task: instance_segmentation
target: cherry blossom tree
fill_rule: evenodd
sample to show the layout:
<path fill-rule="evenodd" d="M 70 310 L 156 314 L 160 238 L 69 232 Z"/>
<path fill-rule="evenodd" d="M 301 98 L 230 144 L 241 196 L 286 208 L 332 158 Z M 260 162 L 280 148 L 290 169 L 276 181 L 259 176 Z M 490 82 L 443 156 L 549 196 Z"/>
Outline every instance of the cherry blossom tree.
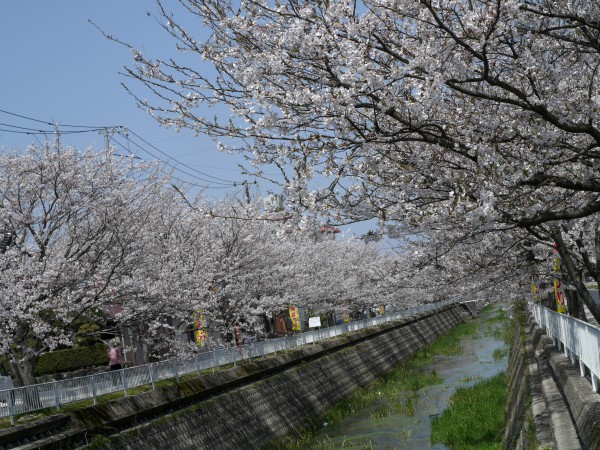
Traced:
<path fill-rule="evenodd" d="M 173 241 L 169 246 L 177 255 L 172 258 L 176 263 L 169 272 L 167 286 L 176 286 L 185 275 L 178 275 L 178 267 L 192 267 L 186 260 L 200 261 L 197 270 L 191 271 L 192 277 L 189 284 L 194 286 L 194 299 L 181 307 L 179 316 L 182 323 L 189 322 L 192 312 L 201 310 L 210 329 L 225 332 L 237 324 L 245 324 L 249 329 L 255 318 L 277 314 L 291 306 L 301 306 L 324 312 L 343 305 L 363 309 L 379 301 L 395 302 L 405 307 L 409 303 L 391 295 L 393 257 L 382 253 L 377 248 L 354 241 L 332 241 L 315 234 L 315 229 L 265 219 L 258 203 L 243 205 L 228 198 L 215 202 L 199 199 L 192 203 L 185 223 L 177 223 L 184 240 L 178 244 Z"/>
<path fill-rule="evenodd" d="M 71 326 L 82 319 L 99 320 L 108 309 L 119 312 L 112 318 L 118 325 L 143 329 L 142 339 L 159 352 L 167 348 L 171 354 L 185 355 L 195 347 L 180 337 L 189 330 L 194 313 L 204 313 L 211 328 L 220 332 L 258 315 L 271 315 L 291 306 L 303 306 L 321 311 L 343 307 L 363 310 L 375 304 L 393 304 L 400 309 L 421 300 L 398 294 L 404 280 L 400 274 L 398 258 L 362 241 L 323 239 L 316 220 L 285 215 L 285 220 L 266 220 L 259 203 L 242 204 L 231 198 L 211 202 L 201 195 L 191 196 L 172 186 L 170 175 L 154 164 L 138 164 L 133 158 L 117 157 L 112 152 L 33 146 L 0 154 L 0 225 L 4 236 L 10 236 L 0 256 L 0 350 L 9 357 L 17 384 L 34 383 L 34 370 L 40 353 L 71 344 L 76 330 Z"/>
<path fill-rule="evenodd" d="M 132 160 L 114 157 L 108 152 L 96 152 L 90 149 L 82 153 L 70 148 L 31 147 L 26 150 L 7 152 L 0 155 L 0 227 L 12 236 L 11 243 L 0 257 L 0 269 L 2 276 L 0 283 L 0 350 L 10 358 L 13 373 L 19 384 L 31 384 L 37 359 L 41 353 L 63 344 L 71 344 L 73 335 L 69 325 L 81 317 L 97 317 L 104 308 L 137 298 L 140 302 L 149 298 L 143 280 L 136 280 L 135 271 L 143 264 L 146 247 L 143 238 L 149 231 L 145 225 L 164 189 L 168 178 L 151 166 L 134 164 Z"/>
<path fill-rule="evenodd" d="M 385 225 L 411 227 L 417 234 L 444 232 L 457 243 L 475 240 L 482 232 L 512 237 L 514 250 L 524 239 L 531 242 L 530 249 L 547 248 L 556 242 L 568 279 L 597 318 L 600 312 L 578 276 L 584 268 L 599 281 L 597 215 L 600 210 L 598 97 L 600 6 L 592 0 L 555 2 L 548 0 L 461 0 L 442 2 L 427 0 L 302 1 L 266 0 L 235 2 L 216 0 L 180 0 L 185 20 L 158 1 L 163 27 L 185 55 L 185 61 L 153 59 L 132 47 L 135 63 L 126 73 L 151 90 L 149 101 L 131 86 L 129 90 L 161 124 L 212 135 L 226 149 L 236 141 L 257 167 L 271 165 L 281 168 L 285 175 L 283 186 L 289 203 L 320 212 L 338 223 L 377 218 Z M 205 107 L 226 104 L 232 113 L 231 119 L 212 120 Z M 329 178 L 327 186 L 315 190 L 310 181 L 321 174 Z M 196 29 L 187 26 L 191 16 L 197 19 Z M 204 62 L 210 63 L 215 72 L 205 70 Z M 208 31 L 209 38 L 195 37 Z"/>

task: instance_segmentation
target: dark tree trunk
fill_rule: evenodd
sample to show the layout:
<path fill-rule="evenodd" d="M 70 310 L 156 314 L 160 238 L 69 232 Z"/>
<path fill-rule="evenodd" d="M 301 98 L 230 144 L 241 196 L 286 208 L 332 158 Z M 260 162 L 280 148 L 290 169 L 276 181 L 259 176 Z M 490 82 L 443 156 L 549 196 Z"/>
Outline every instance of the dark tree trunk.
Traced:
<path fill-rule="evenodd" d="M 34 374 L 37 363 L 38 357 L 33 355 L 30 355 L 15 361 L 10 361 L 10 366 L 13 377 L 13 381 L 16 387 L 21 387 L 37 383 Z"/>
<path fill-rule="evenodd" d="M 577 291 L 570 291 L 572 290 L 566 292 L 567 296 L 568 309 L 569 315 L 578 319 L 585 321 L 588 321 L 585 313 L 584 306 Z"/>
<path fill-rule="evenodd" d="M 571 283 L 575 286 L 580 298 L 588 308 L 590 312 L 597 321 L 600 322 L 600 307 L 595 303 L 582 279 L 569 250 L 562 237 L 561 231 L 555 228 L 553 231 L 552 236 L 557 244 L 557 248 L 561 258 L 562 265 L 566 270 Z"/>

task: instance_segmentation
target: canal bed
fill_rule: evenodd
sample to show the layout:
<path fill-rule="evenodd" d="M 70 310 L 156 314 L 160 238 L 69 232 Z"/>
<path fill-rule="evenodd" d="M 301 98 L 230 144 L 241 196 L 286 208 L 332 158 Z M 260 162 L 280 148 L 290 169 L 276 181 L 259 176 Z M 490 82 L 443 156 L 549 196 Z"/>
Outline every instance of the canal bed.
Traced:
<path fill-rule="evenodd" d="M 433 362 L 422 368 L 424 377 L 436 376 L 439 382 L 416 390 L 402 393 L 395 398 L 384 398 L 375 396 L 375 402 L 347 416 L 337 423 L 324 425 L 317 433 L 309 448 L 331 449 L 340 448 L 381 449 L 447 449 L 443 444 L 430 444 L 431 418 L 442 413 L 447 406 L 450 398 L 459 387 L 469 387 L 482 380 L 490 378 L 507 369 L 507 346 L 502 337 L 502 330 L 506 322 L 497 320 L 500 310 L 498 306 L 485 309 L 473 322 L 477 325 L 475 333 L 463 337 L 460 342 L 463 351 L 459 355 L 447 356 L 434 356 Z"/>

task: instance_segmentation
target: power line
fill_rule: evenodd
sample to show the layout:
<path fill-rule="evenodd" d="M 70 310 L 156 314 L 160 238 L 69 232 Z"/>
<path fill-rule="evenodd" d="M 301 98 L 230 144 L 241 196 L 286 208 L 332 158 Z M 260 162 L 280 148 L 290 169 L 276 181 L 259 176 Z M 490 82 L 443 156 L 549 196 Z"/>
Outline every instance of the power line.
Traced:
<path fill-rule="evenodd" d="M 22 131 L 6 129 L 0 128 L 0 131 L 5 132 L 17 134 L 36 135 L 44 135 L 53 133 L 54 132 L 40 131 Z"/>
<path fill-rule="evenodd" d="M 191 167 L 181 162 L 176 159 L 171 157 L 167 154 L 152 144 L 145 140 L 140 136 L 131 130 L 127 130 L 132 134 L 144 143 L 172 160 L 197 173 L 203 176 L 211 178 L 215 180 L 230 184 L 234 183 L 234 182 L 217 177 L 211 175 Z"/>
<path fill-rule="evenodd" d="M 138 148 L 143 151 L 147 153 L 154 158 L 162 162 L 166 165 L 187 175 L 204 182 L 209 183 L 223 185 L 230 187 L 234 186 L 234 182 L 223 182 L 210 180 L 191 173 L 184 170 L 174 165 L 169 161 L 161 158 L 145 148 L 135 141 L 128 138 L 131 143 Z M 174 159 L 171 159 L 174 161 L 189 169 L 193 170 L 195 169 L 190 168 L 184 164 Z M 168 155 L 161 151 L 161 153 L 168 157 Z M 196 171 L 200 173 L 202 172 Z M 124 136 L 126 138 L 128 137 Z"/>
<path fill-rule="evenodd" d="M 23 115 L 15 113 L 0 109 L 0 113 L 2 113 L 13 116 L 36 122 L 41 123 L 52 126 L 58 125 L 71 128 L 82 128 L 99 129 L 101 130 L 115 128 L 122 128 L 122 126 L 93 126 L 77 125 L 61 124 L 57 124 L 50 122 L 37 119 Z"/>
<path fill-rule="evenodd" d="M 55 127 L 51 130 L 39 129 L 9 124 L 0 122 L 0 126 L 10 128 L 0 128 L 0 132 L 5 132 L 10 133 L 32 135 L 37 139 L 37 135 L 44 135 L 60 133 L 62 135 L 77 134 L 93 132 L 104 132 L 106 137 L 107 145 L 109 140 L 107 134 L 109 130 L 122 136 L 127 140 L 127 146 L 125 146 L 113 137 L 110 138 L 118 145 L 130 153 L 137 157 L 129 148 L 130 143 L 162 163 L 171 168 L 200 181 L 214 185 L 221 185 L 219 186 L 206 186 L 197 184 L 193 182 L 172 177 L 177 180 L 198 187 L 210 189 L 226 189 L 244 184 L 241 182 L 235 182 L 214 176 L 196 169 L 172 157 L 133 131 L 121 125 L 113 126 L 95 126 L 75 125 L 55 123 L 38 119 L 28 116 L 0 109 L 0 113 Z M 138 139 L 142 143 L 159 153 L 165 156 L 167 160 L 160 157 L 150 151 L 145 147 L 131 138 L 130 133 Z M 63 127 L 72 128 L 84 128 L 79 130 L 64 130 Z M 197 174 L 196 175 L 180 168 L 179 165 Z M 172 164 L 172 160 L 177 166 Z"/>
<path fill-rule="evenodd" d="M 228 189 L 236 186 L 236 183 L 228 183 L 228 184 L 216 182 L 202 178 L 181 169 L 158 157 L 132 140 L 129 140 L 134 146 L 147 153 L 155 159 L 170 167 L 191 177 L 207 183 L 223 185 L 221 186 L 217 186 L 201 185 L 188 180 L 183 180 L 174 176 L 172 177 L 176 180 L 197 187 L 208 189 Z M 144 159 L 139 157 L 136 153 L 131 151 L 127 146 L 113 138 L 113 142 L 137 158 L 144 160 Z"/>
<path fill-rule="evenodd" d="M 9 129 L 1 128 L 0 131 L 17 134 L 42 135 L 44 135 L 56 133 L 57 130 L 42 130 L 16 126 L 8 124 L 4 124 L 0 123 L 0 125 L 18 129 Z M 95 128 L 97 129 L 77 130 L 60 130 L 60 134 L 66 134 L 64 135 L 75 134 L 80 134 L 84 133 L 104 131 L 111 128 Z M 22 130 L 28 130 L 26 131 L 20 131 Z"/>

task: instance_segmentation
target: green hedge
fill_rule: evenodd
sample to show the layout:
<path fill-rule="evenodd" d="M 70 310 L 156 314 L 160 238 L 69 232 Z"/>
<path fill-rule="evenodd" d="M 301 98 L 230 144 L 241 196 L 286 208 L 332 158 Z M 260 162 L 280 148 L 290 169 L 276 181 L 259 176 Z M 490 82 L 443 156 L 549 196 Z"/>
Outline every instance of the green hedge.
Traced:
<path fill-rule="evenodd" d="M 75 371 L 81 369 L 102 366 L 108 366 L 108 348 L 104 343 L 89 347 L 84 347 L 62 350 L 46 353 L 40 356 L 35 371 L 35 376 Z"/>

